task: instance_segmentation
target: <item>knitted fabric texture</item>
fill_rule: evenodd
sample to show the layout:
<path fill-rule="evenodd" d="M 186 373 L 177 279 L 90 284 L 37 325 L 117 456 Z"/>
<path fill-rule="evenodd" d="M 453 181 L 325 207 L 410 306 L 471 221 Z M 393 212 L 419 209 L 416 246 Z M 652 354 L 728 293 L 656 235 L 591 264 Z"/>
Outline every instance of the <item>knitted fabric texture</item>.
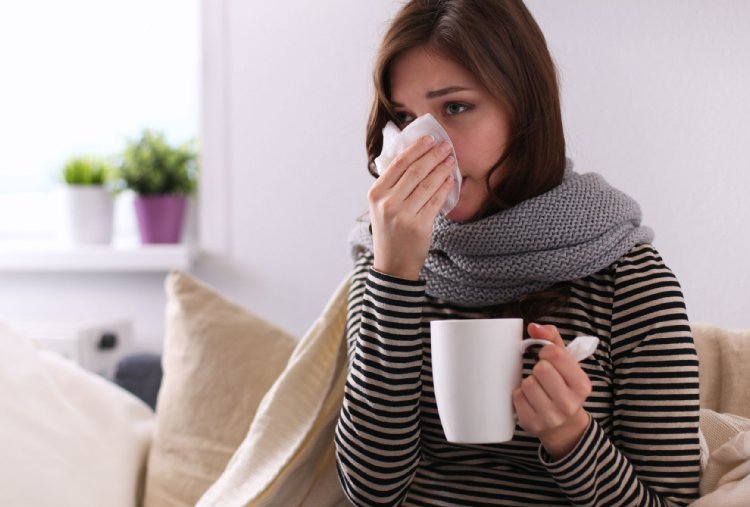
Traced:
<path fill-rule="evenodd" d="M 572 162 L 568 160 L 563 182 L 552 190 L 477 221 L 466 223 L 452 222 L 440 214 L 435 220 L 430 250 L 420 276 L 426 282 L 426 293 L 430 296 L 466 306 L 486 306 L 508 303 L 525 294 L 546 289 L 557 283 L 587 276 L 607 267 L 639 243 L 651 243 L 654 231 L 641 225 L 641 211 L 637 202 L 622 192 L 610 186 L 601 175 L 595 173 L 579 174 L 572 170 Z M 373 252 L 372 236 L 369 232 L 369 219 L 359 222 L 348 238 L 355 258 L 365 252 Z"/>

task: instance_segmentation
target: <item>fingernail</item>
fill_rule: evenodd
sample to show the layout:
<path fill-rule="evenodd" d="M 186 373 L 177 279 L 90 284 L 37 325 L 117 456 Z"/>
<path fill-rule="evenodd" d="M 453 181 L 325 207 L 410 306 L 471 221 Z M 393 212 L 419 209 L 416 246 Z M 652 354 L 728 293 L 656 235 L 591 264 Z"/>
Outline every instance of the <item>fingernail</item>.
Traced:
<path fill-rule="evenodd" d="M 422 136 L 421 143 L 425 145 L 432 145 L 435 141 L 434 137 L 431 135 L 427 135 L 423 137 Z"/>
<path fill-rule="evenodd" d="M 531 326 L 536 330 L 541 330 L 543 329 L 542 326 L 536 323 L 531 323 Z"/>
<path fill-rule="evenodd" d="M 455 158 L 452 156 L 450 156 L 446 158 L 445 163 L 448 166 L 453 166 L 455 162 Z"/>
<path fill-rule="evenodd" d="M 451 151 L 451 148 L 450 144 L 444 141 L 439 146 L 439 150 L 444 153 L 447 153 Z"/>

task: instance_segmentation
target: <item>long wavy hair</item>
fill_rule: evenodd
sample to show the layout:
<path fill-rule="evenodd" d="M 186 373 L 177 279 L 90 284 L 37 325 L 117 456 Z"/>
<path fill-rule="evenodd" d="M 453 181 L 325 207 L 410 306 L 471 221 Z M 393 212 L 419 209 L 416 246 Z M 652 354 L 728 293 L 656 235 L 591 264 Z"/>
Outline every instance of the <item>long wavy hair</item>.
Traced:
<path fill-rule="evenodd" d="M 530 13 L 521 0 L 413 0 L 404 5 L 392 21 L 377 52 L 373 76 L 375 93 L 367 125 L 366 144 L 369 172 L 377 177 L 374 161 L 382 149 L 382 130 L 388 121 L 398 122 L 391 99 L 390 72 L 393 61 L 404 52 L 417 47 L 425 47 L 453 60 L 472 74 L 495 100 L 504 105 L 509 114 L 510 132 L 503 153 L 490 169 L 485 181 L 491 200 L 487 213 L 497 212 L 549 191 L 561 183 L 565 167 L 565 141 L 562 122 L 557 72 L 542 32 Z M 542 292 L 528 295 L 493 312 L 502 315 L 518 315 L 530 320 L 546 314 L 563 303 L 568 295 L 567 285 L 563 284 Z M 493 173 L 503 170 L 502 182 L 493 189 L 490 183 Z M 499 145 L 507 140 L 498 139 Z"/>

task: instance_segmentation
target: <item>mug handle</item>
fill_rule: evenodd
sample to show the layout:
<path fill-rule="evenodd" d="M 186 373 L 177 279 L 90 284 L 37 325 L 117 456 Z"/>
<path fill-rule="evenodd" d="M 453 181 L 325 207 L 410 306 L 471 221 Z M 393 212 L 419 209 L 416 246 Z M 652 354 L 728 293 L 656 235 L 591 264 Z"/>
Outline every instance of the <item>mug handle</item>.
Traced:
<path fill-rule="evenodd" d="M 522 352 L 525 352 L 527 348 L 533 345 L 554 345 L 554 343 L 550 341 L 542 339 L 526 339 L 521 342 L 521 348 Z"/>

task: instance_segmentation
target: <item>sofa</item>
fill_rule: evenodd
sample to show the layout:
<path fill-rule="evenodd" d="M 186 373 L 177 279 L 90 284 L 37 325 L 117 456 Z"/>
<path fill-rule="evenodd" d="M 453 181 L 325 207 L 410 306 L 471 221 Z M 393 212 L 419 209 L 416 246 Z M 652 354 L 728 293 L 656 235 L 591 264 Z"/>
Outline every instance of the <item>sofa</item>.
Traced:
<path fill-rule="evenodd" d="M 290 506 L 349 506 L 342 495 L 335 472 L 332 436 L 347 370 L 344 336 L 348 279 L 342 281 L 318 319 L 300 341 L 273 324 L 230 301 L 209 286 L 177 270 L 164 280 L 167 295 L 164 355 L 142 354 L 127 357 L 119 363 L 112 384 L 34 345 L 34 341 L 0 325 L 0 346 L 11 352 L 4 357 L 0 377 L 0 403 L 3 437 L 0 450 L 5 462 L 0 485 L 0 505 L 43 506 L 47 505 L 176 507 Z M 697 507 L 750 505 L 750 381 L 741 373 L 750 359 L 750 331 L 729 331 L 709 324 L 694 324 L 693 329 L 701 365 L 701 436 L 704 472 Z"/>

